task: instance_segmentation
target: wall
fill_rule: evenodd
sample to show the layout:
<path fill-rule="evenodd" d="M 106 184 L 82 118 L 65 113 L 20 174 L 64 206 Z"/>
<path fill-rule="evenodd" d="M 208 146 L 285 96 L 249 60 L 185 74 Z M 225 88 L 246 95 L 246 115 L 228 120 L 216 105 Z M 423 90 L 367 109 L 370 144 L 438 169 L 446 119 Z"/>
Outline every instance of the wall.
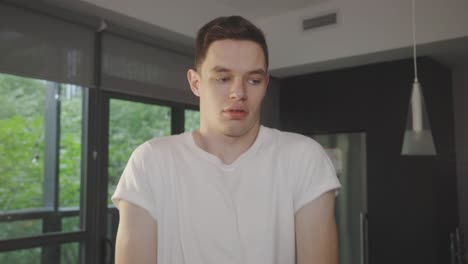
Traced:
<path fill-rule="evenodd" d="M 282 80 L 280 93 L 281 123 L 283 129 L 306 134 L 330 132 L 345 132 L 365 131 L 367 136 L 367 185 L 369 228 L 369 262 L 382 264 L 389 263 L 450 263 L 449 236 L 458 224 L 458 212 L 457 208 L 453 110 L 451 83 L 451 71 L 428 58 L 420 58 L 419 62 L 420 76 L 438 156 L 401 156 L 401 150 L 413 78 L 411 60 L 405 60 L 293 77 Z"/>
<path fill-rule="evenodd" d="M 270 76 L 270 80 L 268 88 L 267 93 L 263 101 L 262 107 L 261 118 L 261 123 L 267 127 L 276 128 L 280 128 L 280 100 L 279 96 L 280 90 L 280 80 Z"/>
<path fill-rule="evenodd" d="M 468 62 L 453 67 L 453 78 L 454 96 L 455 128 L 456 152 L 458 195 L 459 205 L 460 223 L 465 239 L 465 247 L 466 257 L 468 261 Z"/>

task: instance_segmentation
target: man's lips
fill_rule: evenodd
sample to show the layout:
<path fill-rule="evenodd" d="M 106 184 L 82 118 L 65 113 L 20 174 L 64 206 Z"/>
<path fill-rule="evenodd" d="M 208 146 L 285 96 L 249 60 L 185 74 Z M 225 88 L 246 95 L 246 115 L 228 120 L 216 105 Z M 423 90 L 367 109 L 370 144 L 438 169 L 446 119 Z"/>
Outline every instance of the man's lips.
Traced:
<path fill-rule="evenodd" d="M 248 113 L 248 111 L 242 108 L 228 108 L 223 111 L 223 113 L 229 117 L 229 118 L 237 120 L 242 119 L 246 117 Z"/>

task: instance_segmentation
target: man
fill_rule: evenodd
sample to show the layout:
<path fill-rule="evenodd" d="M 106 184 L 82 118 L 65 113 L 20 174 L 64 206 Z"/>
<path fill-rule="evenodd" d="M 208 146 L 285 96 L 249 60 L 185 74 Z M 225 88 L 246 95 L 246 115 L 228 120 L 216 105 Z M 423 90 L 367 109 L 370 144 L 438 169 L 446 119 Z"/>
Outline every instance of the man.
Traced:
<path fill-rule="evenodd" d="M 340 187 L 331 163 L 322 148 L 313 140 L 297 134 L 283 132 L 260 125 L 260 107 L 269 82 L 267 47 L 263 33 L 250 22 L 238 16 L 216 18 L 199 30 L 196 41 L 195 68 L 188 71 L 187 76 L 192 92 L 200 98 L 200 128 L 196 131 L 168 137 L 152 139 L 139 146 L 131 156 L 112 199 L 121 212 L 116 245 L 116 263 L 203 264 L 220 264 L 241 263 L 264 264 L 268 263 L 287 264 L 299 263 L 338 264 L 337 235 L 334 216 L 334 191 Z"/>

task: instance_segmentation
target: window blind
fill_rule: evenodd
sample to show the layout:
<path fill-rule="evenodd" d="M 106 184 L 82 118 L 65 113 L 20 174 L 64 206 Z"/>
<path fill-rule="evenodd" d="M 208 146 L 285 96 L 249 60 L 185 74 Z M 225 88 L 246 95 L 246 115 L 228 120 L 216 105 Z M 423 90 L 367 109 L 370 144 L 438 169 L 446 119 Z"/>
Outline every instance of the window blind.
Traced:
<path fill-rule="evenodd" d="M 5 4 L 0 4 L 0 72 L 17 75 L 59 82 L 75 84 L 87 87 L 93 87 L 94 55 L 94 33 L 92 29 L 39 13 Z"/>
<path fill-rule="evenodd" d="M 186 72 L 192 66 L 192 58 L 170 51 L 140 42 L 127 39 L 111 33 L 104 33 L 102 41 L 102 88 L 106 90 L 119 92 L 188 104 L 198 104 L 198 99 L 194 96 L 190 90 L 186 76 Z"/>

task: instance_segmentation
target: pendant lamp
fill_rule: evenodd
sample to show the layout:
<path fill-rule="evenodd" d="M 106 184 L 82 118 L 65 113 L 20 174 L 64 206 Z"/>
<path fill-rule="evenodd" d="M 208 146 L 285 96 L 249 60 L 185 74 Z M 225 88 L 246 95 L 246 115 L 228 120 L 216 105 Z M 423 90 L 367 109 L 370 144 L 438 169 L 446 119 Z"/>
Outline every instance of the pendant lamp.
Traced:
<path fill-rule="evenodd" d="M 416 13 L 415 0 L 412 1 L 413 49 L 414 76 L 414 80 L 412 88 L 411 99 L 409 103 L 409 108 L 407 122 L 401 154 L 404 155 L 436 155 L 436 152 L 426 108 L 426 107 L 421 85 L 418 79 L 417 63 L 416 56 L 416 26 L 415 19 Z"/>

